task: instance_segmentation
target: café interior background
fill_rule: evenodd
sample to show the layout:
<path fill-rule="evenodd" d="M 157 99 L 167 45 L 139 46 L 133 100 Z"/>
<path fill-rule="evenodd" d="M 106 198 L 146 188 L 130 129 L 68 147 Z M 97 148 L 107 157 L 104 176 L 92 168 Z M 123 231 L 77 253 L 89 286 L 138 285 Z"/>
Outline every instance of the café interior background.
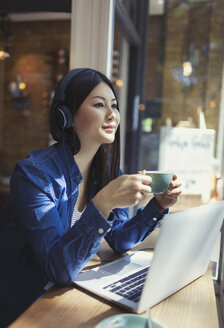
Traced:
<path fill-rule="evenodd" d="M 145 168 L 153 170 L 158 170 L 160 141 L 160 131 L 162 126 L 192 129 L 205 128 L 215 130 L 214 157 L 213 175 L 216 186 L 223 172 L 223 164 L 219 158 L 223 158 L 223 142 L 224 118 L 222 121 L 224 102 L 223 98 L 224 18 L 224 0 L 150 0 L 147 27 L 147 48 L 145 69 L 144 100 L 139 106 L 139 116 L 141 120 L 141 137 L 139 141 L 140 154 L 139 169 Z M 55 16 L 51 13 L 45 13 L 45 20 L 41 15 L 36 15 L 34 20 L 28 12 L 23 15 L 1 11 L 0 21 L 0 161 L 0 182 L 2 186 L 8 186 L 10 176 L 17 160 L 25 157 L 30 151 L 48 146 L 52 141 L 50 137 L 48 121 L 49 111 L 49 105 L 53 93 L 60 79 L 69 69 L 70 34 L 71 24 L 69 13 Z M 119 96 L 124 85 L 124 81 L 120 78 L 123 63 L 122 58 L 122 48 L 123 36 L 120 32 L 115 19 L 114 30 L 112 79 L 116 87 Z M 133 1 L 121 1 L 131 16 Z M 127 157 L 123 164 L 124 172 L 126 167 Z M 124 141 L 126 147 L 129 141 L 127 137 Z M 128 127 L 122 122 L 124 129 Z M 133 67 L 128 67 L 129 73 Z M 211 188 L 215 189 L 212 181 Z"/>

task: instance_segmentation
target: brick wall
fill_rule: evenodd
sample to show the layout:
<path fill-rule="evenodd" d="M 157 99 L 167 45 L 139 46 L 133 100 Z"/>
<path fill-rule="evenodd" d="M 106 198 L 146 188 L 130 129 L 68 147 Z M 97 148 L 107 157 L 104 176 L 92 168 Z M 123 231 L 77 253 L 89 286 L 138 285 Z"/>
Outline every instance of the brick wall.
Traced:
<path fill-rule="evenodd" d="M 51 97 L 51 93 L 54 89 L 56 83 L 54 79 L 55 74 L 59 73 L 64 74 L 68 68 L 67 64 L 63 65 L 56 65 L 51 55 L 60 49 L 64 49 L 69 53 L 70 41 L 70 21 L 52 21 L 34 22 L 12 23 L 12 28 L 14 35 L 9 44 L 9 50 L 11 57 L 4 61 L 0 62 L 0 80 L 1 86 L 0 101 L 0 174 L 9 177 L 17 160 L 24 158 L 30 151 L 48 146 L 49 136 L 49 127 L 48 123 L 49 109 L 49 104 Z M 14 82 L 19 75 L 26 84 L 26 93 L 29 99 L 29 109 L 25 110 L 13 108 L 11 92 L 9 90 L 9 85 L 13 80 Z M 2 35 L 0 35 L 0 43 L 2 40 Z"/>

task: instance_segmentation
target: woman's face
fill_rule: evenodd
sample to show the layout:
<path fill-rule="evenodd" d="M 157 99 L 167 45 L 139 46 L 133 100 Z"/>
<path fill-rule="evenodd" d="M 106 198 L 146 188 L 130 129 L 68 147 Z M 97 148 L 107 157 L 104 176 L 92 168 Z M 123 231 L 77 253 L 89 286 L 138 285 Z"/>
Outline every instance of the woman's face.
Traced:
<path fill-rule="evenodd" d="M 79 138 L 81 144 L 81 148 L 86 147 L 98 147 L 102 144 L 107 143 L 111 143 L 114 141 L 116 132 L 120 121 L 120 115 L 117 109 L 117 102 L 114 94 L 111 88 L 106 84 L 106 83 L 102 82 L 94 88 L 81 105 L 76 114 L 74 118 L 74 127 L 75 131 Z"/>

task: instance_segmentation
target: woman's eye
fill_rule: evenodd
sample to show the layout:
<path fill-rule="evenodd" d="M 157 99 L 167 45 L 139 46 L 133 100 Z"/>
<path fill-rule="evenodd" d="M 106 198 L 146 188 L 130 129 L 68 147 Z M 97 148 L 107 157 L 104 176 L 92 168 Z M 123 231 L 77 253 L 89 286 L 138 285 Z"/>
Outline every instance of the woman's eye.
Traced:
<path fill-rule="evenodd" d="M 104 104 L 100 102 L 93 105 L 96 107 L 103 107 L 104 105 Z"/>
<path fill-rule="evenodd" d="M 116 104 L 112 104 L 112 108 L 114 109 L 118 109 L 118 105 Z"/>

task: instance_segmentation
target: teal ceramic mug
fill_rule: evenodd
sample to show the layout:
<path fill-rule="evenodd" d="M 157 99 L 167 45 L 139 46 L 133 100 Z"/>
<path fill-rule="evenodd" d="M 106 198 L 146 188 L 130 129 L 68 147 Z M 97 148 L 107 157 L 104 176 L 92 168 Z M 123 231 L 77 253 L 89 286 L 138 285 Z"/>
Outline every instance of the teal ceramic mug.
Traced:
<path fill-rule="evenodd" d="M 152 187 L 152 192 L 153 194 L 157 194 L 164 193 L 169 187 L 171 181 L 172 181 L 174 173 L 173 172 L 161 171 L 146 171 L 146 175 L 150 176 L 152 178 L 152 182 L 150 185 L 151 189 Z"/>
<path fill-rule="evenodd" d="M 120 314 L 109 317 L 105 319 L 95 326 L 95 328 L 148 328 L 148 325 L 147 318 L 137 314 L 130 314 L 126 313 L 128 314 Z M 152 322 L 153 328 L 166 328 L 165 326 L 154 320 L 152 320 Z"/>

